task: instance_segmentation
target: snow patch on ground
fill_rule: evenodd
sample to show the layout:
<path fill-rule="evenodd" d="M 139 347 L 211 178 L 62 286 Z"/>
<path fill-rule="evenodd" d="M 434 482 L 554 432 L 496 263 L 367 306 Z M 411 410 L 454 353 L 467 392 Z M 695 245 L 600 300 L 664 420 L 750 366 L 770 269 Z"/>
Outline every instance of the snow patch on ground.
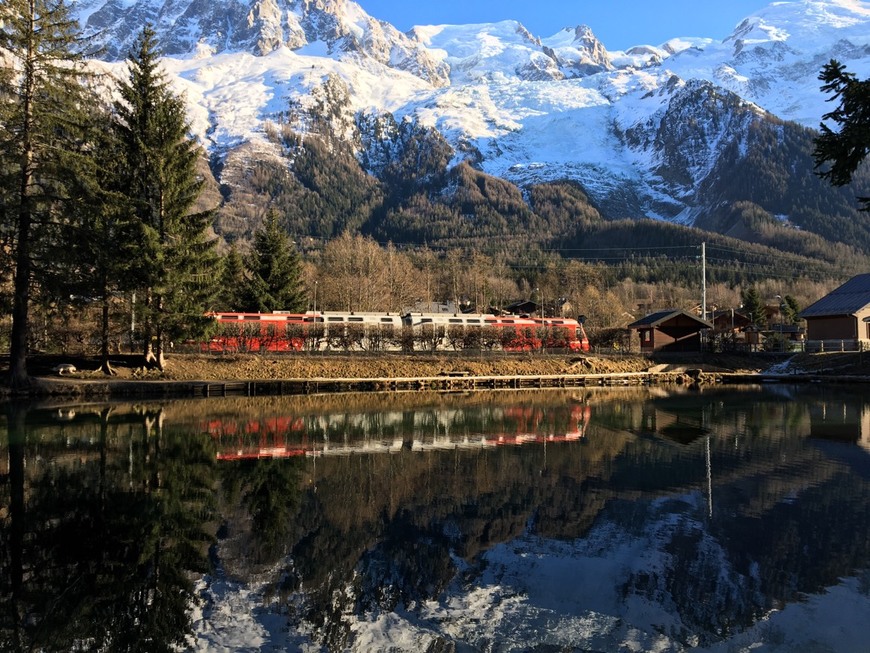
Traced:
<path fill-rule="evenodd" d="M 801 367 L 794 363 L 794 357 L 791 357 L 783 361 L 773 364 L 762 372 L 765 374 L 802 374 L 806 372 Z"/>

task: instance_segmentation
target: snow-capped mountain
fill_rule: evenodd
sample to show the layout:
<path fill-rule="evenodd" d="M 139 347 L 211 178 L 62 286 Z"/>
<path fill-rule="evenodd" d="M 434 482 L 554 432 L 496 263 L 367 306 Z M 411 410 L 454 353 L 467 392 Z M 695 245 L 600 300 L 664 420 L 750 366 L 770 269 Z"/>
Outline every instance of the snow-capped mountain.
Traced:
<path fill-rule="evenodd" d="M 144 24 L 150 23 L 159 35 L 163 52 L 170 57 L 205 57 L 220 53 L 249 53 L 262 57 L 280 48 L 363 64 L 369 59 L 399 70 L 406 70 L 437 86 L 446 83 L 447 68 L 438 62 L 415 40 L 405 35 L 388 23 L 374 19 L 351 0 L 208 0 L 139 0 L 131 2 L 120 0 L 82 0 L 77 3 L 80 22 L 109 59 L 125 58 Z"/>
<path fill-rule="evenodd" d="M 751 125 L 765 125 L 784 139 L 800 126 L 816 128 L 830 106 L 819 89 L 818 72 L 833 57 L 862 78 L 870 76 L 870 2 L 859 0 L 803 0 L 776 2 L 742 21 L 725 40 L 677 37 L 659 45 L 639 45 L 624 51 L 608 51 L 587 25 L 568 29 L 541 39 L 516 21 L 471 25 L 418 26 L 406 33 L 368 15 L 358 3 L 347 0 L 80 0 L 74 5 L 86 33 L 96 34 L 109 59 L 123 58 L 145 21 L 154 25 L 166 53 L 165 68 L 189 102 L 192 127 L 214 158 L 227 160 L 239 145 L 264 156 L 275 147 L 266 140 L 267 124 L 286 114 L 289 106 L 313 107 L 312 95 L 331 75 L 346 86 L 348 111 L 364 114 L 385 114 L 438 130 L 455 149 L 454 164 L 468 158 L 483 171 L 521 186 L 555 180 L 578 181 L 603 213 L 615 217 L 655 217 L 690 224 L 722 195 L 723 156 L 733 165 L 753 147 Z"/>

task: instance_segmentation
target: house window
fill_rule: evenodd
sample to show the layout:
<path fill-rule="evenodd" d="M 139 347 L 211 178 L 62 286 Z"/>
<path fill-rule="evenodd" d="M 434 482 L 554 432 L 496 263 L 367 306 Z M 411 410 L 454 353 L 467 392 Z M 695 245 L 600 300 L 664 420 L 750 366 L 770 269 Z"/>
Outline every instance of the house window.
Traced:
<path fill-rule="evenodd" d="M 650 343 L 652 340 L 652 331 L 650 330 L 645 330 L 641 333 L 643 333 L 643 342 L 646 343 Z"/>

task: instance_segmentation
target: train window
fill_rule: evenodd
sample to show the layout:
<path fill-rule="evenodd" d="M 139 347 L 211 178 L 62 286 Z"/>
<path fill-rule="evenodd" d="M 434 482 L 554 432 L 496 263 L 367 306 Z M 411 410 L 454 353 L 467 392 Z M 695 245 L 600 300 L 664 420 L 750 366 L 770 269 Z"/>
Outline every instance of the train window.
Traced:
<path fill-rule="evenodd" d="M 448 320 L 450 324 L 462 324 L 464 320 L 460 319 L 452 319 L 452 318 Z"/>
<path fill-rule="evenodd" d="M 490 324 L 492 325 L 497 324 L 497 320 L 493 319 L 486 319 L 485 322 L 485 324 Z"/>
<path fill-rule="evenodd" d="M 393 321 L 393 319 L 389 317 L 383 317 L 379 320 L 383 323 L 392 323 Z"/>
<path fill-rule="evenodd" d="M 480 320 L 476 319 L 469 319 L 467 323 L 471 325 L 478 325 L 480 324 Z"/>
<path fill-rule="evenodd" d="M 363 318 L 361 317 L 351 317 L 347 319 L 349 320 L 347 321 L 354 322 L 363 322 Z"/>
<path fill-rule="evenodd" d="M 515 321 L 511 319 L 506 319 L 502 321 L 504 322 L 502 323 L 509 324 L 514 324 Z"/>
<path fill-rule="evenodd" d="M 328 320 L 330 322 L 342 322 L 344 318 L 340 317 L 329 317 Z"/>
<path fill-rule="evenodd" d="M 432 318 L 422 318 L 421 321 L 421 323 L 431 323 L 433 322 Z"/>
<path fill-rule="evenodd" d="M 260 315 L 246 315 L 242 318 L 245 320 L 254 320 L 258 321 L 262 318 L 261 317 Z"/>

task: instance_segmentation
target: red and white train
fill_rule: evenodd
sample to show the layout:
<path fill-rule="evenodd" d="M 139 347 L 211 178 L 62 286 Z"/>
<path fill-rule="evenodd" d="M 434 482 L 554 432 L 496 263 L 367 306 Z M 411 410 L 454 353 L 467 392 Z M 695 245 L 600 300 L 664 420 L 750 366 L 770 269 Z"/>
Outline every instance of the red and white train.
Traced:
<path fill-rule="evenodd" d="M 218 329 L 209 342 L 202 345 L 203 351 L 222 352 L 273 352 L 337 350 L 343 351 L 376 350 L 433 351 L 451 349 L 494 349 L 506 351 L 532 351 L 544 349 L 563 349 L 576 352 L 589 352 L 589 341 L 581 322 L 567 318 L 538 318 L 481 314 L 407 313 L 309 312 L 299 314 L 282 312 L 258 313 L 215 312 L 208 314 L 218 322 Z"/>

